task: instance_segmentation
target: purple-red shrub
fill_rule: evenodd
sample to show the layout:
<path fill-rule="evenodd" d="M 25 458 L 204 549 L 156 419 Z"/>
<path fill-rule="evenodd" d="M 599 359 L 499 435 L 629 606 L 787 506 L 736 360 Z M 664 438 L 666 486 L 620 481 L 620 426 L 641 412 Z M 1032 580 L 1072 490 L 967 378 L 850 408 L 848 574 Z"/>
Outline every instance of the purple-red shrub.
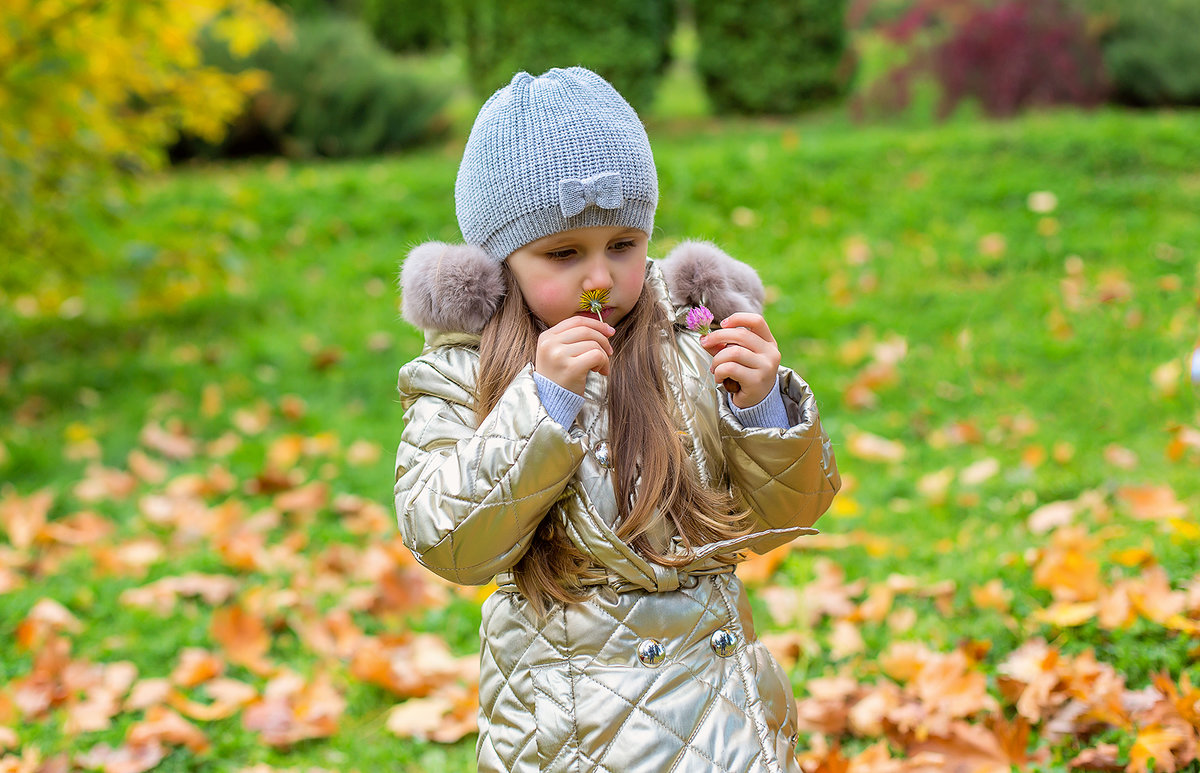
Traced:
<path fill-rule="evenodd" d="M 964 20 L 934 52 L 933 69 L 942 88 L 941 115 L 947 115 L 966 97 L 976 97 L 987 113 L 994 116 L 1010 116 L 1027 107 L 1060 104 L 1094 106 L 1104 100 L 1108 87 L 1099 46 L 1087 33 L 1085 19 L 1059 0 L 1013 0 L 988 8 L 981 8 Z"/>
<path fill-rule="evenodd" d="M 1085 18 L 1061 0 L 919 0 L 909 3 L 893 0 L 855 0 L 847 17 L 853 25 L 875 29 L 893 43 L 906 47 L 906 59 L 855 99 L 852 108 L 860 117 L 870 109 L 898 113 L 909 105 L 913 82 L 924 75 L 932 76 L 941 88 L 940 116 L 945 117 L 965 98 L 975 97 L 990 116 L 1009 116 L 1027 107 L 1056 104 L 1096 105 L 1106 98 L 1109 86 L 1098 41 L 1089 33 Z"/>

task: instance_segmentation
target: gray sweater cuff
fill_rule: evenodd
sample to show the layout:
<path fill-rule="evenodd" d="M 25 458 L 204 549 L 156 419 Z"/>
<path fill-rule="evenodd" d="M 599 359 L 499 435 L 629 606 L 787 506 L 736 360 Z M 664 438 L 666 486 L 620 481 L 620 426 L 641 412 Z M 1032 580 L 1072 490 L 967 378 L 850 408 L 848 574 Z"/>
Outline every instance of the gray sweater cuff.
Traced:
<path fill-rule="evenodd" d="M 549 415 L 553 419 L 564 428 L 570 428 L 584 403 L 584 397 L 565 388 L 534 371 L 534 378 L 542 404 Z"/>
<path fill-rule="evenodd" d="M 745 409 L 737 407 L 733 402 L 731 396 L 726 395 L 730 409 L 743 427 L 772 428 L 787 429 L 791 427 L 779 387 L 777 374 L 776 385 L 760 403 Z"/>

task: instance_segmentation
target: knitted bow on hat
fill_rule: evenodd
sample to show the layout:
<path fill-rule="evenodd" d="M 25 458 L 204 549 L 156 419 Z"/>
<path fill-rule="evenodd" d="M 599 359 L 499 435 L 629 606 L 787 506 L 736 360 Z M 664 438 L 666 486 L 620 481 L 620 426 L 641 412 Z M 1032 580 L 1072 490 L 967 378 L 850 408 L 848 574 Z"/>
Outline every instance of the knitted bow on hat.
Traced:
<path fill-rule="evenodd" d="M 619 209 L 624 203 L 621 187 L 621 175 L 617 172 L 605 172 L 583 179 L 562 179 L 559 184 L 560 208 L 564 217 L 572 217 L 579 214 L 589 205 L 595 205 L 604 209 Z"/>

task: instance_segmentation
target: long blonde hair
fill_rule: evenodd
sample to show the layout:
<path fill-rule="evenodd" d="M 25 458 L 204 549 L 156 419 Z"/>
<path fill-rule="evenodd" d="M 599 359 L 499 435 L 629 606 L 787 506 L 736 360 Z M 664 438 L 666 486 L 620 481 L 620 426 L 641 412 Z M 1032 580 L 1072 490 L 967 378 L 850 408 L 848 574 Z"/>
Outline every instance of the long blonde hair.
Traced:
<path fill-rule="evenodd" d="M 617 512 L 616 534 L 648 560 L 662 565 L 679 566 L 688 562 L 695 547 L 745 533 L 744 520 L 729 492 L 704 486 L 672 421 L 672 401 L 659 353 L 663 335 L 671 335 L 671 322 L 646 282 L 638 300 L 612 338 L 614 353 L 610 366 L 608 405 L 611 448 L 614 457 Z M 490 413 L 515 375 L 535 358 L 539 330 L 508 265 L 501 263 L 506 285 L 506 298 L 482 331 L 475 411 L 480 421 Z M 577 579 L 593 563 L 568 539 L 553 508 L 537 527 L 530 549 L 514 568 L 515 583 L 539 614 L 544 613 L 551 599 L 566 603 L 584 600 L 587 591 Z M 660 518 L 669 519 L 686 552 L 667 555 L 653 547 L 648 536 Z"/>

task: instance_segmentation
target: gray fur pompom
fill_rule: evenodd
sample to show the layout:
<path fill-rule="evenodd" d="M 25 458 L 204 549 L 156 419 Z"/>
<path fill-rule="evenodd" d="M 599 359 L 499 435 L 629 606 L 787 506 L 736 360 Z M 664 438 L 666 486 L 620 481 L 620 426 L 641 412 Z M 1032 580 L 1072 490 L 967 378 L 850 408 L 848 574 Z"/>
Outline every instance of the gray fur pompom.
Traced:
<path fill-rule="evenodd" d="M 406 321 L 420 329 L 479 333 L 498 307 L 504 295 L 505 288 L 500 266 L 478 247 L 468 245 L 427 242 L 411 249 L 401 268 L 402 315 Z"/>
<path fill-rule="evenodd" d="M 762 313 L 765 293 L 762 282 L 752 267 L 731 257 L 711 242 L 683 241 L 659 263 L 674 306 L 706 306 L 714 315 L 718 322 L 731 314 L 738 312 Z"/>

